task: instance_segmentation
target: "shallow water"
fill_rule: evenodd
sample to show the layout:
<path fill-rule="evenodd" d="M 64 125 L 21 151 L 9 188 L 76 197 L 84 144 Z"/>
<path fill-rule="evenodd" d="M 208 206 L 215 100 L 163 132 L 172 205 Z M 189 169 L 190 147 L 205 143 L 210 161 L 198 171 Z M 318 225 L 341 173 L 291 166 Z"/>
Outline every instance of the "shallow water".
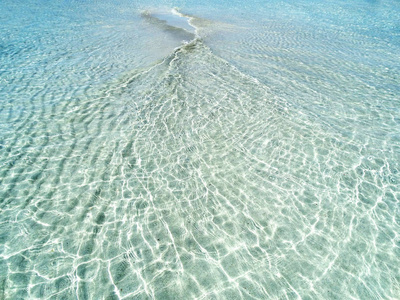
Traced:
<path fill-rule="evenodd" d="M 0 235 L 0 299 L 358 299 L 398 299 L 400 295 L 400 118 L 399 3 L 395 1 L 301 2 L 236 3 L 138 2 L 67 1 L 56 3 L 2 1 L 0 5 Z"/>

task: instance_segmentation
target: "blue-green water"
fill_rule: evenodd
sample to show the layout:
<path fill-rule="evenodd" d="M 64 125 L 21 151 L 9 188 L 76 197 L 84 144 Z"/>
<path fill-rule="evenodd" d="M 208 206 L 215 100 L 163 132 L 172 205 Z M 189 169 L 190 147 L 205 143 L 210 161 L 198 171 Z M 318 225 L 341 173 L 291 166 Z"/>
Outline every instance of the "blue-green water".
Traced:
<path fill-rule="evenodd" d="M 0 299 L 400 299 L 400 291 L 400 2 L 394 0 L 372 1 L 290 1 L 248 2 L 211 0 L 200 3 L 193 1 L 18 1 L 2 0 L 0 7 Z"/>

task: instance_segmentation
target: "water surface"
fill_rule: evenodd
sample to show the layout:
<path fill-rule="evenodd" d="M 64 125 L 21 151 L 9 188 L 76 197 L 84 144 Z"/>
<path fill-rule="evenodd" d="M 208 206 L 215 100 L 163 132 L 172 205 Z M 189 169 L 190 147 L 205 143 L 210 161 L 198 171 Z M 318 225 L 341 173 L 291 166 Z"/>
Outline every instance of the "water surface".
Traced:
<path fill-rule="evenodd" d="M 152 2 L 62 1 L 55 3 L 44 1 L 19 2 L 5 0 L 0 6 L 0 298 L 9 299 L 398 299 L 400 295 L 400 118 L 399 3 L 395 1 L 288 1 L 252 2 L 247 3 L 207 1 L 201 4 L 179 1 Z"/>

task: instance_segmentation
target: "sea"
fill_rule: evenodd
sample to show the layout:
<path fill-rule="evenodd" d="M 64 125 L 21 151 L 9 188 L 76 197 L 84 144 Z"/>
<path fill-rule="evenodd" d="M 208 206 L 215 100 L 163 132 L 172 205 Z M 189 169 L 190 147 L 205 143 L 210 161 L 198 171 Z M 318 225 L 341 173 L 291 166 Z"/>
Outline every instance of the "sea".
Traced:
<path fill-rule="evenodd" d="M 0 0 L 0 299 L 206 299 L 400 299 L 400 1 L 396 0 L 158 0 Z"/>

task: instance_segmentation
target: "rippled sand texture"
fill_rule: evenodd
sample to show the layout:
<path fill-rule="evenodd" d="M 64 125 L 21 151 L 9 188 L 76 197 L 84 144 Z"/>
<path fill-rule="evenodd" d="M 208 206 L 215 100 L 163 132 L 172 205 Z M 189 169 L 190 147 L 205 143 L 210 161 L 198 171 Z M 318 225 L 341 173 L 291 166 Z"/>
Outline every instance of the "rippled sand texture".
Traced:
<path fill-rule="evenodd" d="M 20 107 L 11 101 L 0 102 L 1 149 L 0 190 L 0 298 L 9 299 L 349 299 L 396 299 L 400 293 L 400 239 L 399 188 L 400 174 L 398 140 L 381 141 L 382 155 L 376 155 L 377 136 L 363 142 L 351 135 L 343 135 L 272 91 L 266 86 L 214 54 L 201 38 L 195 38 L 152 66 L 126 72 L 105 84 L 93 85 L 63 96 L 50 94 L 46 89 L 28 86 L 24 93 L 32 96 Z"/>

